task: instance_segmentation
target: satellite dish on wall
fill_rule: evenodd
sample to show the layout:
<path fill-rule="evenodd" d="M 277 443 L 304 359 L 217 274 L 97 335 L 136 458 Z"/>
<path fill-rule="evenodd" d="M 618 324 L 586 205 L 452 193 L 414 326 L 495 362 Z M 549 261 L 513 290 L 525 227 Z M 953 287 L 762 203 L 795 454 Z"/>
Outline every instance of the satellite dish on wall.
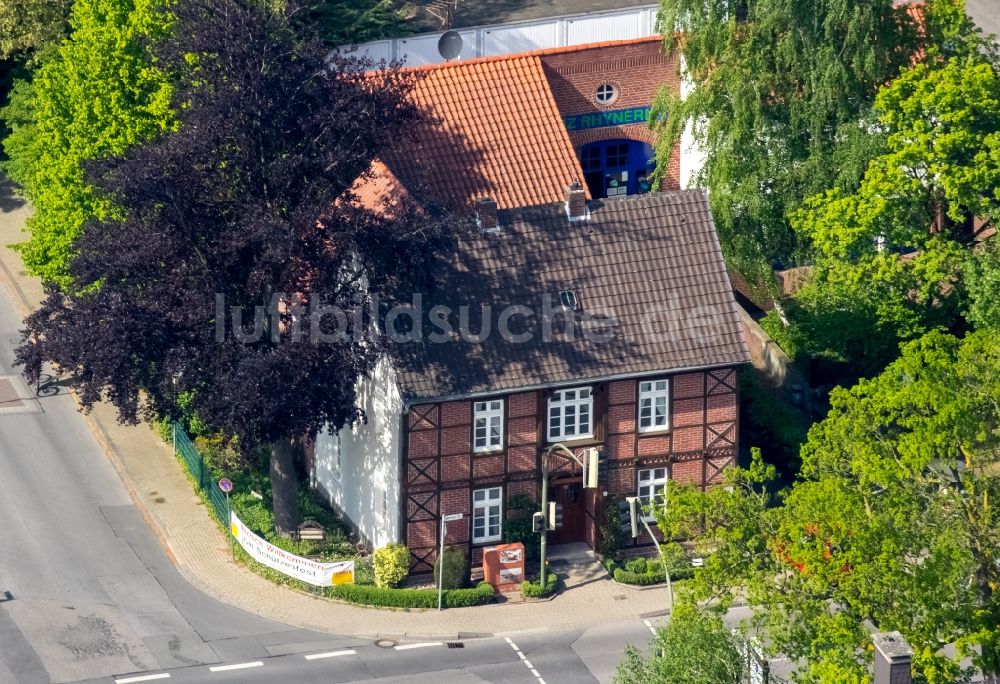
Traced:
<path fill-rule="evenodd" d="M 439 54 L 446 60 L 451 60 L 457 58 L 461 53 L 464 41 L 459 32 L 455 30 L 449 30 L 443 34 L 439 40 L 438 45 Z"/>

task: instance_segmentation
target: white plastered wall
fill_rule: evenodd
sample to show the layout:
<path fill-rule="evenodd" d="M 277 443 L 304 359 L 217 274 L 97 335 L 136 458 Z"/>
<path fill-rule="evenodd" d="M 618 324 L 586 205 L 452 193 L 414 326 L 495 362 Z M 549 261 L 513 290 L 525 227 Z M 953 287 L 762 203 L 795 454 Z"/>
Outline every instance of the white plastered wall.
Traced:
<path fill-rule="evenodd" d="M 356 531 L 364 542 L 374 549 L 401 540 L 402 532 L 400 521 L 400 460 L 402 400 L 392 366 L 384 357 L 377 365 L 371 376 L 358 382 L 358 401 L 368 420 L 352 428 L 343 428 L 338 435 L 325 428 L 317 437 L 313 477 L 317 488 Z"/>

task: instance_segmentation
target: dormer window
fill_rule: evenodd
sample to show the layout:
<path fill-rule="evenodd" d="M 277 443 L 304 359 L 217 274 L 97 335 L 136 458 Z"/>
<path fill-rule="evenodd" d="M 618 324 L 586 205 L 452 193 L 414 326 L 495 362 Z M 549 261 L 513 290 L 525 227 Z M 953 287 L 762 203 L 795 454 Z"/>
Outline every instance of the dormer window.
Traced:
<path fill-rule="evenodd" d="M 561 304 L 563 309 L 569 311 L 574 311 L 578 309 L 579 303 L 574 291 L 572 290 L 562 290 L 559 295 Z"/>

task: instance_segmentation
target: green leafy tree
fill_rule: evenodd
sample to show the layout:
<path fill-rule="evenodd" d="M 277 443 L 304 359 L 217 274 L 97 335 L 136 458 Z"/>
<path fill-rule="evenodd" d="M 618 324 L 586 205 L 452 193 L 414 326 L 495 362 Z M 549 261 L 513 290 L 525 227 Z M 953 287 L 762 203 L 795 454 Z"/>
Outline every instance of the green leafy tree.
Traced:
<path fill-rule="evenodd" d="M 857 191 L 833 189 L 809 198 L 792 218 L 796 230 L 813 245 L 816 270 L 789 310 L 789 317 L 798 330 L 800 348 L 854 363 L 860 372 L 877 371 L 898 354 L 898 342 L 917 338 L 931 328 L 960 326 L 967 292 L 961 274 L 967 264 L 979 284 L 987 284 L 985 272 L 975 266 L 982 255 L 968 251 L 975 238 L 973 215 L 993 226 L 1000 213 L 1000 71 L 989 53 L 914 65 L 880 91 L 875 104 L 878 125 L 886 137 L 886 150 L 870 162 Z"/>
<path fill-rule="evenodd" d="M 341 46 L 362 43 L 383 38 L 404 35 L 406 32 L 404 15 L 392 0 L 321 0 L 308 4 L 305 16 L 316 28 L 325 42 L 332 46 Z"/>
<path fill-rule="evenodd" d="M 967 316 L 970 322 L 979 327 L 1000 330 L 1000 268 L 1000 244 L 994 238 L 980 249 L 972 252 L 969 257 L 965 270 L 966 283 L 969 294 L 969 308 Z"/>
<path fill-rule="evenodd" d="M 172 87 L 166 74 L 156 66 L 152 48 L 169 33 L 171 22 L 164 0 L 78 0 L 73 6 L 71 17 L 72 35 L 35 72 L 31 83 L 19 82 L 3 115 L 13 131 L 3 143 L 9 158 L 2 168 L 22 189 L 35 208 L 27 223 L 30 239 L 20 246 L 26 267 L 37 276 L 66 286 L 73 241 L 86 221 L 111 219 L 117 212 L 108 198 L 101 196 L 85 178 L 86 163 L 121 154 L 138 143 L 145 142 L 172 128 L 174 119 L 171 107 Z"/>
<path fill-rule="evenodd" d="M 0 59 L 6 59 L 21 53 L 31 53 L 39 51 L 60 41 L 66 34 L 68 17 L 73 0 L 0 0 Z"/>
<path fill-rule="evenodd" d="M 750 469 L 728 472 L 728 487 L 702 492 L 689 488 L 671 488 L 671 510 L 658 520 L 665 533 L 689 535 L 709 558 L 693 580 L 687 600 L 716 602 L 723 610 L 740 594 L 753 609 L 752 628 L 763 633 L 775 651 L 807 663 L 796 677 L 803 682 L 870 682 L 870 628 L 901 631 L 915 648 L 914 668 L 917 681 L 938 684 L 970 681 L 974 670 L 961 664 L 964 657 L 993 679 L 1000 673 L 1000 515 L 995 504 L 1000 488 L 1000 340 L 986 330 L 961 339 L 936 331 L 906 345 L 901 357 L 876 378 L 833 392 L 830 416 L 813 427 L 803 451 L 803 474 L 787 493 L 776 497 L 767 492 L 773 473 L 755 457 Z M 956 647 L 958 655 L 943 651 L 948 644 Z"/>
<path fill-rule="evenodd" d="M 297 467 L 303 438 L 360 421 L 356 379 L 370 374 L 387 351 L 373 302 L 360 301 L 359 282 L 374 301 L 391 302 L 427 286 L 432 259 L 450 249 L 442 220 L 405 202 L 386 212 L 370 212 L 349 190 L 400 130 L 406 130 L 419 113 L 409 95 L 413 76 L 394 68 L 369 73 L 367 62 L 337 57 L 311 33 L 292 23 L 284 9 L 271 9 L 254 0 L 187 0 L 170 6 L 177 26 L 159 53 L 177 79 L 177 129 L 91 167 L 89 177 L 122 213 L 86 223 L 73 243 L 70 289 L 48 288 L 45 302 L 26 320 L 25 341 L 17 352 L 29 378 L 36 378 L 43 360 L 63 368 L 86 408 L 105 398 L 115 406 L 122 422 L 194 416 L 206 431 L 234 439 L 246 461 L 269 460 L 275 532 L 290 537 L 299 523 Z"/>
<path fill-rule="evenodd" d="M 623 662 L 619 664 L 613 681 L 617 684 L 740 684 L 743 670 L 737 638 L 714 612 L 699 610 L 688 605 L 676 607 L 667 626 L 658 630 L 651 644 L 651 655 L 645 659 L 632 645 L 627 646 Z"/>
<path fill-rule="evenodd" d="M 678 97 L 664 89 L 657 98 L 652 119 L 662 135 L 658 150 L 659 167 L 664 169 L 684 128 L 690 125 L 707 158 L 697 182 L 710 190 L 714 215 L 729 264 L 761 281 L 772 264 L 792 262 L 803 254 L 786 217 L 804 198 L 832 186 L 853 188 L 863 171 L 865 163 L 880 147 L 881 138 L 865 126 L 878 84 L 890 81 L 909 60 L 919 44 L 914 19 L 890 0 L 819 0 L 805 4 L 786 0 L 663 0 L 659 24 L 669 50 L 676 50 L 683 61 L 683 75 L 691 81 L 691 92 Z"/>

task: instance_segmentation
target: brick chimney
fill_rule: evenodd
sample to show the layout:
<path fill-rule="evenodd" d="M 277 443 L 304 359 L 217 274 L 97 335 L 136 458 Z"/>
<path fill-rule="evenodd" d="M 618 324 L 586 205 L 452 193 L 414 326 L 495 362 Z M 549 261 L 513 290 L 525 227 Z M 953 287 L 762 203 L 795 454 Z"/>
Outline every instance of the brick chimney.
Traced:
<path fill-rule="evenodd" d="M 566 212 L 571 222 L 585 220 L 588 218 L 589 214 L 586 202 L 586 195 L 582 185 L 577 181 L 575 181 L 566 188 Z"/>
<path fill-rule="evenodd" d="M 495 200 L 490 197 L 484 197 L 477 200 L 474 205 L 476 214 L 476 222 L 478 227 L 484 232 L 495 232 L 498 228 L 498 208 Z"/>
<path fill-rule="evenodd" d="M 874 675 L 873 684 L 912 684 L 911 661 L 914 652 L 904 637 L 898 632 L 878 633 L 871 636 L 875 647 L 874 654 Z"/>

